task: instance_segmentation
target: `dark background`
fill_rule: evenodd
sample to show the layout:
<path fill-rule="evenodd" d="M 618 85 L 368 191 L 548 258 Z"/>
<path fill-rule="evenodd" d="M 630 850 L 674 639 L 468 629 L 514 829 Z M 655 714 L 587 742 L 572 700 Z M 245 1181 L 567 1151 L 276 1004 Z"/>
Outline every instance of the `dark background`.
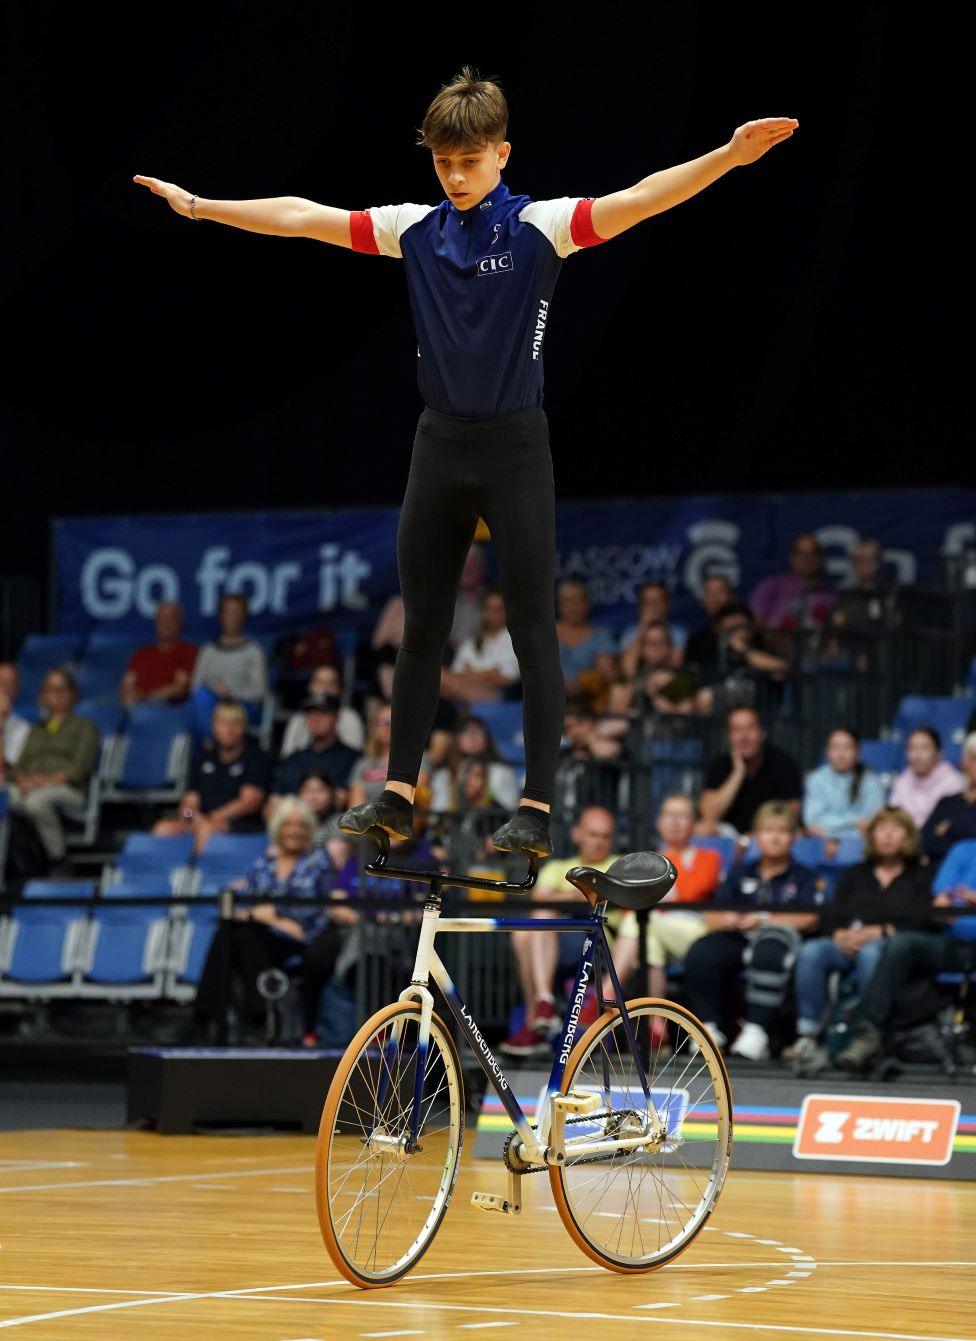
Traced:
<path fill-rule="evenodd" d="M 415 349 L 401 264 L 303 240 L 269 238 L 182 219 L 130 178 L 145 172 L 215 198 L 299 195 L 346 207 L 441 198 L 428 153 L 413 144 L 430 97 L 465 61 L 500 79 L 511 101 L 509 188 L 537 197 L 602 194 L 726 142 L 738 123 L 768 114 L 797 116 L 799 131 L 755 165 L 735 170 L 696 198 L 565 264 L 546 337 L 546 399 L 561 496 L 961 483 L 962 359 L 950 346 L 950 311 L 960 291 L 960 256 L 949 227 L 966 180 L 964 126 L 948 104 L 962 7 L 889 4 L 660 4 L 590 7 L 571 22 L 563 5 L 391 9 L 342 4 L 63 5 L 17 3 L 3 11 L 2 359 L 0 363 L 0 572 L 40 574 L 47 560 L 48 518 L 63 514 L 391 503 L 401 499 L 416 416 Z"/>

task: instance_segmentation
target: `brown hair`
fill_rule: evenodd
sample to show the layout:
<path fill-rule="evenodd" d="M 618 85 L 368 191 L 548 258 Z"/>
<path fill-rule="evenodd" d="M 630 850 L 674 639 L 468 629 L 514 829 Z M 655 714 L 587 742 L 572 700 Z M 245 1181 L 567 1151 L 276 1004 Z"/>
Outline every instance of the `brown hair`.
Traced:
<path fill-rule="evenodd" d="M 443 86 L 430 104 L 420 128 L 417 144 L 437 152 L 455 148 L 484 147 L 489 143 L 500 143 L 506 139 L 508 116 L 507 101 L 500 87 L 494 81 L 481 79 L 476 68 L 466 65 L 450 83 Z"/>
<path fill-rule="evenodd" d="M 908 812 L 902 808 L 891 806 L 884 806 L 873 815 L 866 828 L 864 836 L 864 856 L 867 861 L 877 861 L 879 856 L 874 841 L 875 830 L 881 822 L 892 821 L 900 825 L 905 835 L 905 842 L 900 856 L 907 861 L 917 860 L 921 851 L 921 841 L 918 829 Z"/>

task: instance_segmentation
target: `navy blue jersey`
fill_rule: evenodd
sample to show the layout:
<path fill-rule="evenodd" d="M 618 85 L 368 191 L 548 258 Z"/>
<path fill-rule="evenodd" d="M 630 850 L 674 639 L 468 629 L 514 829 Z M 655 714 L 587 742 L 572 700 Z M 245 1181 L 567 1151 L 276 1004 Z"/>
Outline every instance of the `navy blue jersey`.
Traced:
<path fill-rule="evenodd" d="M 443 413 L 468 417 L 501 414 L 543 404 L 543 345 L 553 291 L 563 258 L 603 240 L 593 230 L 591 219 L 592 198 L 563 198 L 534 202 L 526 195 L 513 196 L 502 182 L 478 205 L 461 211 L 447 198 L 437 206 L 408 203 L 352 211 L 350 225 L 353 250 L 403 259 L 417 336 L 418 387 L 426 405 Z"/>
<path fill-rule="evenodd" d="M 759 907 L 787 909 L 794 903 L 821 903 L 823 899 L 823 885 L 813 870 L 792 860 L 783 874 L 764 879 L 760 872 L 759 860 L 746 863 L 740 868 L 729 873 L 716 896 L 716 902 L 750 902 Z"/>

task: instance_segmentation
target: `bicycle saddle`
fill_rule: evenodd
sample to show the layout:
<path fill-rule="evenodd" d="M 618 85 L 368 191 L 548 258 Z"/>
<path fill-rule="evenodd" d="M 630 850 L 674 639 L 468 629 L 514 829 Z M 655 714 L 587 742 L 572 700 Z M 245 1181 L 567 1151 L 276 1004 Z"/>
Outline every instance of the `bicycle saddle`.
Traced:
<path fill-rule="evenodd" d="M 606 872 L 583 866 L 572 867 L 566 874 L 566 879 L 582 892 L 591 904 L 605 900 L 616 907 L 636 912 L 651 908 L 661 901 L 671 890 L 677 878 L 677 872 L 673 864 L 662 854 L 652 851 L 629 853 L 614 862 Z"/>

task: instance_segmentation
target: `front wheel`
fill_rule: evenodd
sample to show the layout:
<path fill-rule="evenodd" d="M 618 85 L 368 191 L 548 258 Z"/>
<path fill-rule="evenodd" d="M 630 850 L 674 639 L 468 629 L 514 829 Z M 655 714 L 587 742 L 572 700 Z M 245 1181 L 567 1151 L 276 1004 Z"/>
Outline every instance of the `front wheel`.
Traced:
<path fill-rule="evenodd" d="M 327 1094 L 318 1136 L 316 1163 L 316 1206 L 323 1239 L 336 1268 L 352 1283 L 362 1287 L 385 1286 L 402 1278 L 417 1262 L 433 1240 L 453 1193 L 463 1137 L 464 1103 L 460 1063 L 452 1037 L 438 1016 L 432 1015 L 428 1044 L 420 1044 L 420 1005 L 409 1000 L 382 1008 L 363 1025 L 342 1057 Z"/>
<path fill-rule="evenodd" d="M 566 1119 L 566 1161 L 549 1169 L 555 1203 L 566 1229 L 585 1254 L 607 1268 L 622 1272 L 644 1272 L 660 1267 L 682 1252 L 703 1228 L 718 1199 L 730 1161 L 732 1145 L 732 1090 L 722 1055 L 703 1025 L 681 1005 L 646 997 L 626 1003 L 636 1036 L 651 1037 L 646 1077 L 651 1093 L 648 1105 L 621 1014 L 616 1008 L 603 1014 L 580 1039 L 567 1062 L 561 1091 L 594 1092 L 602 1099 L 601 1109 L 583 1118 Z M 659 1135 L 655 1142 L 587 1156 L 584 1143 L 642 1136 L 655 1127 Z"/>

